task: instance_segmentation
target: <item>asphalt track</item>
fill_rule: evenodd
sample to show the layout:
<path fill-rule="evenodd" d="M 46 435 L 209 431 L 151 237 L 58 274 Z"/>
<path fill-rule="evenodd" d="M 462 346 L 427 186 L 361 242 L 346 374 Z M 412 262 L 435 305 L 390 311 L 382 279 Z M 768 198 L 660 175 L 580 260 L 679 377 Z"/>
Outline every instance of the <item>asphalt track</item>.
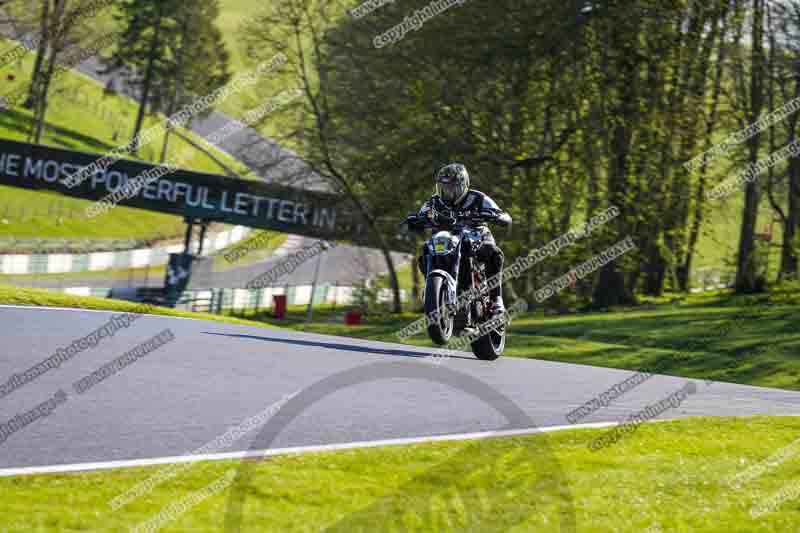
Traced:
<path fill-rule="evenodd" d="M 69 397 L 50 414 L 10 435 L 0 446 L 0 469 L 180 456 L 202 446 L 286 396 L 340 372 L 380 361 L 405 361 L 432 369 L 430 350 L 399 345 L 285 331 L 146 315 L 113 336 L 0 399 L 0 424 L 37 406 L 61 388 Z M 439 383 L 390 376 L 333 392 L 306 409 L 283 430 L 270 447 L 281 448 L 488 431 L 507 427 L 507 421 L 492 407 L 469 395 Z M 540 427 L 566 425 L 565 414 L 626 377 L 631 372 L 526 359 L 502 358 L 495 362 L 482 362 L 465 353 L 441 363 L 446 367 L 476 378 L 510 398 Z M 4 349 L 0 359 L 0 384 L 107 322 L 112 314 L 103 312 L 0 306 L 0 326 Z M 665 418 L 705 415 L 797 414 L 800 410 L 800 393 L 747 386 L 697 381 L 697 391 L 676 408 L 665 413 Z M 687 379 L 656 376 L 581 422 L 617 421 L 685 386 Z M 78 396 L 71 384 L 166 328 L 172 331 L 176 339 Z M 247 450 L 256 432 L 248 434 L 225 451 Z"/>

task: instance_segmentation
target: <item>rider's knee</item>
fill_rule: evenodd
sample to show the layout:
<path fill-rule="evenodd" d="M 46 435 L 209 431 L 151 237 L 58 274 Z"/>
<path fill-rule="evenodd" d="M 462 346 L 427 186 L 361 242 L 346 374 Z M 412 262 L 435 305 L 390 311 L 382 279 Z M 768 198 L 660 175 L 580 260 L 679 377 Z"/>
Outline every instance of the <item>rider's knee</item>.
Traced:
<path fill-rule="evenodd" d="M 478 259 L 488 265 L 498 270 L 502 269 L 504 261 L 504 255 L 501 249 L 495 245 L 491 244 L 486 244 L 478 250 Z"/>
<path fill-rule="evenodd" d="M 476 253 L 476 258 L 480 261 L 485 263 L 489 261 L 491 256 L 492 251 L 490 245 L 483 244 L 483 245 L 479 247 Z"/>
<path fill-rule="evenodd" d="M 504 262 L 504 255 L 501 249 L 495 245 L 494 248 L 493 260 L 495 261 L 495 264 L 498 269 L 502 269 Z"/>

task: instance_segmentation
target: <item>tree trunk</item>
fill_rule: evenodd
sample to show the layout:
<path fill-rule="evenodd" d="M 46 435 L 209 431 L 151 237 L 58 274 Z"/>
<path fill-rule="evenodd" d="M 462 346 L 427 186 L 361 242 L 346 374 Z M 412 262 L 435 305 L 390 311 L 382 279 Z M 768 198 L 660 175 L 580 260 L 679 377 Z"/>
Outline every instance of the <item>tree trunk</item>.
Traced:
<path fill-rule="evenodd" d="M 788 185 L 787 214 L 784 220 L 784 227 L 781 254 L 781 265 L 779 275 L 780 280 L 796 278 L 798 273 L 798 258 L 795 246 L 798 225 L 800 221 L 800 158 L 790 157 L 788 163 Z M 789 144 L 795 142 L 797 137 L 797 129 L 798 117 L 795 113 L 789 119 Z M 800 63 L 795 63 L 795 85 L 794 98 L 800 97 Z"/>
<path fill-rule="evenodd" d="M 691 282 L 691 275 L 696 248 L 704 218 L 705 198 L 708 166 L 705 161 L 700 169 L 700 174 L 696 194 L 694 216 L 690 232 L 685 261 L 682 270 L 685 276 L 684 285 L 684 290 L 688 292 Z M 706 126 L 705 139 L 705 150 L 708 151 L 713 146 L 713 135 L 717 122 L 720 96 L 722 87 L 723 67 L 725 61 L 727 48 L 725 44 L 725 39 L 728 29 L 726 16 L 727 12 L 727 7 L 722 14 L 723 23 L 719 34 L 718 51 L 714 79 L 711 108 Z"/>
<path fill-rule="evenodd" d="M 384 257 L 389 273 L 390 284 L 393 294 L 393 313 L 398 314 L 402 312 L 402 302 L 399 287 L 399 283 L 393 259 L 391 255 L 391 251 L 383 233 L 379 229 L 375 220 L 362 203 L 352 194 L 350 199 L 354 200 L 359 210 L 366 220 L 373 234 L 377 236 L 379 247 Z"/>
<path fill-rule="evenodd" d="M 167 133 L 170 132 L 191 146 L 204 154 L 222 169 L 228 177 L 232 177 L 236 178 L 239 176 L 236 171 L 227 165 L 214 154 L 211 150 L 207 149 L 202 145 L 196 142 L 190 137 L 183 134 L 175 128 L 174 130 L 168 130 Z M 212 146 L 210 142 L 205 144 Z"/>
<path fill-rule="evenodd" d="M 391 256 L 391 252 L 388 247 L 382 246 L 381 250 L 384 256 L 387 266 L 389 270 L 391 287 L 393 294 L 393 312 L 397 314 L 402 313 L 402 301 L 399 287 L 399 283 L 393 259 Z"/>
<path fill-rule="evenodd" d="M 355 205 L 358 210 L 363 216 L 373 234 L 378 240 L 378 244 L 386 262 L 393 294 L 393 312 L 397 314 L 402 313 L 402 302 L 399 287 L 398 278 L 389 246 L 384 234 L 380 230 L 375 219 L 367 208 L 354 193 L 348 183 L 334 169 L 330 161 L 327 161 L 328 169 L 332 174 L 336 175 L 340 183 L 345 187 L 347 196 Z"/>
<path fill-rule="evenodd" d="M 633 36 L 638 36 L 638 25 L 635 21 L 632 27 L 626 30 L 622 29 L 612 32 L 612 48 L 620 52 L 617 64 L 620 75 L 616 78 L 619 94 L 619 102 L 616 110 L 621 119 L 614 126 L 611 135 L 611 141 L 608 177 L 608 194 L 610 204 L 617 206 L 624 212 L 629 209 L 626 197 L 626 190 L 633 123 L 639 115 L 637 111 L 639 84 L 639 60 L 622 52 L 630 42 L 625 42 L 625 36 L 634 41 Z M 626 290 L 625 277 L 617 268 L 616 262 L 612 261 L 601 268 L 597 286 L 593 293 L 593 307 L 604 308 L 627 303 L 631 289 Z M 621 239 L 627 230 L 624 215 L 616 218 L 617 236 Z"/>
<path fill-rule="evenodd" d="M 781 255 L 781 262 L 780 279 L 796 279 L 798 271 L 798 259 L 795 247 L 795 243 L 797 232 L 797 227 L 800 220 L 800 159 L 792 157 L 789 161 L 789 166 L 788 177 L 789 181 L 788 194 L 788 212 L 784 227 Z"/>
<path fill-rule="evenodd" d="M 745 201 L 743 209 L 737 262 L 736 289 L 737 293 L 750 293 L 757 291 L 757 252 L 755 246 L 755 233 L 757 225 L 759 198 L 759 189 L 756 178 L 746 184 L 745 193 Z M 750 98 L 750 121 L 755 120 L 760 116 L 763 104 L 763 69 L 764 65 L 763 44 L 763 0 L 753 0 L 752 40 Z M 760 134 L 755 134 L 748 142 L 750 163 L 755 164 L 758 160 L 760 141 Z"/>
<path fill-rule="evenodd" d="M 169 140 L 172 132 L 170 127 L 165 129 L 161 152 L 159 160 L 160 164 L 162 164 L 165 162 L 168 151 Z"/>
<path fill-rule="evenodd" d="M 161 153 L 159 161 L 162 165 L 165 161 L 168 153 L 169 142 L 173 129 L 168 121 L 165 126 L 164 138 L 163 140 Z M 173 93 L 170 99 L 166 113 L 169 118 L 175 111 L 177 96 L 177 91 Z"/>
<path fill-rule="evenodd" d="M 609 307 L 621 305 L 625 303 L 625 280 L 623 274 L 616 270 L 613 261 L 601 269 L 597 286 L 593 292 L 592 301 L 592 307 L 599 309 L 604 309 Z"/>
<path fill-rule="evenodd" d="M 157 18 L 151 43 L 147 66 L 140 96 L 140 103 L 132 139 L 132 149 L 137 152 L 139 147 L 138 137 L 140 133 L 146 112 L 148 102 L 153 79 L 156 59 L 158 54 L 159 40 L 162 22 L 162 4 L 159 3 Z"/>
<path fill-rule="evenodd" d="M 374 218 L 353 188 L 351 181 L 345 178 L 343 174 L 338 171 L 331 154 L 327 133 L 329 123 L 327 117 L 329 110 L 324 96 L 318 100 L 314 95 L 308 69 L 308 63 L 304 51 L 304 45 L 300 37 L 302 31 L 299 27 L 300 18 L 292 22 L 294 29 L 294 37 L 297 49 L 304 92 L 313 111 L 313 119 L 316 125 L 314 135 L 318 141 L 318 147 L 322 156 L 322 164 L 345 194 L 346 198 L 353 202 L 359 213 L 363 216 L 376 239 L 385 259 L 388 270 L 393 296 L 393 312 L 397 314 L 402 313 L 402 303 L 400 295 L 399 284 L 394 264 L 388 244 L 384 234 L 380 230 Z M 315 51 L 319 54 L 320 42 L 314 24 L 310 23 Z M 316 170 L 315 165 L 311 164 L 312 169 Z"/>
<path fill-rule="evenodd" d="M 53 19 L 51 27 L 55 34 L 50 40 L 49 55 L 47 59 L 46 72 L 40 75 L 34 104 L 34 133 L 33 140 L 34 144 L 40 144 L 44 126 L 48 103 L 47 97 L 55 68 L 56 68 L 61 44 L 58 35 L 62 33 L 59 26 L 62 22 L 66 0 L 55 0 Z"/>
<path fill-rule="evenodd" d="M 737 264 L 736 289 L 738 293 L 750 293 L 756 291 L 757 253 L 755 246 L 755 234 L 758 212 L 758 191 L 755 183 L 748 183 L 746 187 L 745 202 L 743 209 Z"/>
<path fill-rule="evenodd" d="M 681 120 L 678 161 L 688 160 L 693 152 L 696 145 L 698 114 L 690 111 L 690 105 L 704 106 L 705 102 L 705 85 L 709 61 L 718 28 L 716 19 L 712 23 L 712 27 L 705 39 L 701 36 L 706 20 L 702 9 L 693 12 L 690 21 L 690 36 L 685 43 L 689 56 L 684 63 L 683 86 L 684 90 L 679 96 L 679 113 Z M 689 273 L 686 269 L 686 232 L 689 222 L 691 191 L 691 182 L 689 173 L 682 165 L 674 167 L 675 183 L 672 196 L 674 201 L 670 211 L 673 222 L 665 236 L 673 241 L 669 247 L 674 257 L 673 268 L 675 279 L 675 290 L 688 291 Z"/>
<path fill-rule="evenodd" d="M 523 188 L 524 204 L 524 214 L 525 218 L 523 222 L 525 237 L 523 243 L 528 249 L 532 249 L 536 240 L 536 196 L 539 178 L 539 171 L 530 167 L 525 169 L 525 178 Z M 535 292 L 535 285 L 536 271 L 539 268 L 530 269 L 525 273 L 522 291 L 526 298 L 532 298 Z M 512 285 L 511 281 L 506 285 Z"/>
<path fill-rule="evenodd" d="M 50 0 L 42 0 L 42 17 L 40 23 L 40 38 L 37 48 L 37 52 L 31 76 L 31 81 L 28 96 L 24 106 L 29 109 L 33 109 L 36 104 L 37 89 L 41 73 L 42 65 L 46 54 L 48 42 L 50 42 L 48 26 L 49 12 L 49 4 Z"/>
<path fill-rule="evenodd" d="M 644 285 L 645 294 L 652 296 L 659 297 L 663 295 L 664 285 L 666 277 L 666 264 L 655 241 L 650 238 L 646 255 L 647 264 Z"/>

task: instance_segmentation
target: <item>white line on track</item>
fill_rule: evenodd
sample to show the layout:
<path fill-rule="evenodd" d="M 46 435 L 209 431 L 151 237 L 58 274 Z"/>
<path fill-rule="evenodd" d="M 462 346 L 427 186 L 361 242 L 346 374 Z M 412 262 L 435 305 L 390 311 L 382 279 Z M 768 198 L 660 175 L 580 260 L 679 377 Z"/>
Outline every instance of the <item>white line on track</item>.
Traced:
<path fill-rule="evenodd" d="M 478 440 L 490 438 L 519 436 L 573 429 L 602 428 L 618 425 L 617 422 L 592 423 L 497 431 L 429 436 L 321 445 L 209 454 L 201 455 L 188 455 L 168 457 L 59 465 L 23 467 L 0 469 L 0 477 L 42 474 L 53 474 L 151 466 L 171 464 L 267 457 L 281 455 L 327 452 L 363 448 L 369 448 L 460 440 Z"/>

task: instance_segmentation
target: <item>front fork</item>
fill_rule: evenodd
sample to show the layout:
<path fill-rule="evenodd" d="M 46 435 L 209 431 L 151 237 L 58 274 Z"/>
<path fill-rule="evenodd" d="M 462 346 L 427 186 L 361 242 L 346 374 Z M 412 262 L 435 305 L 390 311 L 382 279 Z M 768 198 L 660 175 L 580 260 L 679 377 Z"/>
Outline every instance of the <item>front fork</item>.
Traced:
<path fill-rule="evenodd" d="M 450 264 L 446 269 L 443 264 L 438 268 L 434 268 L 434 254 L 429 251 L 426 255 L 426 285 L 431 274 L 435 271 L 440 272 L 447 282 L 449 293 L 450 291 L 450 300 L 453 306 L 458 300 L 458 292 L 460 264 L 460 253 L 450 260 Z M 468 304 L 467 309 L 467 322 L 470 323 L 470 307 Z M 451 273 L 451 270 L 455 270 L 455 274 Z"/>

